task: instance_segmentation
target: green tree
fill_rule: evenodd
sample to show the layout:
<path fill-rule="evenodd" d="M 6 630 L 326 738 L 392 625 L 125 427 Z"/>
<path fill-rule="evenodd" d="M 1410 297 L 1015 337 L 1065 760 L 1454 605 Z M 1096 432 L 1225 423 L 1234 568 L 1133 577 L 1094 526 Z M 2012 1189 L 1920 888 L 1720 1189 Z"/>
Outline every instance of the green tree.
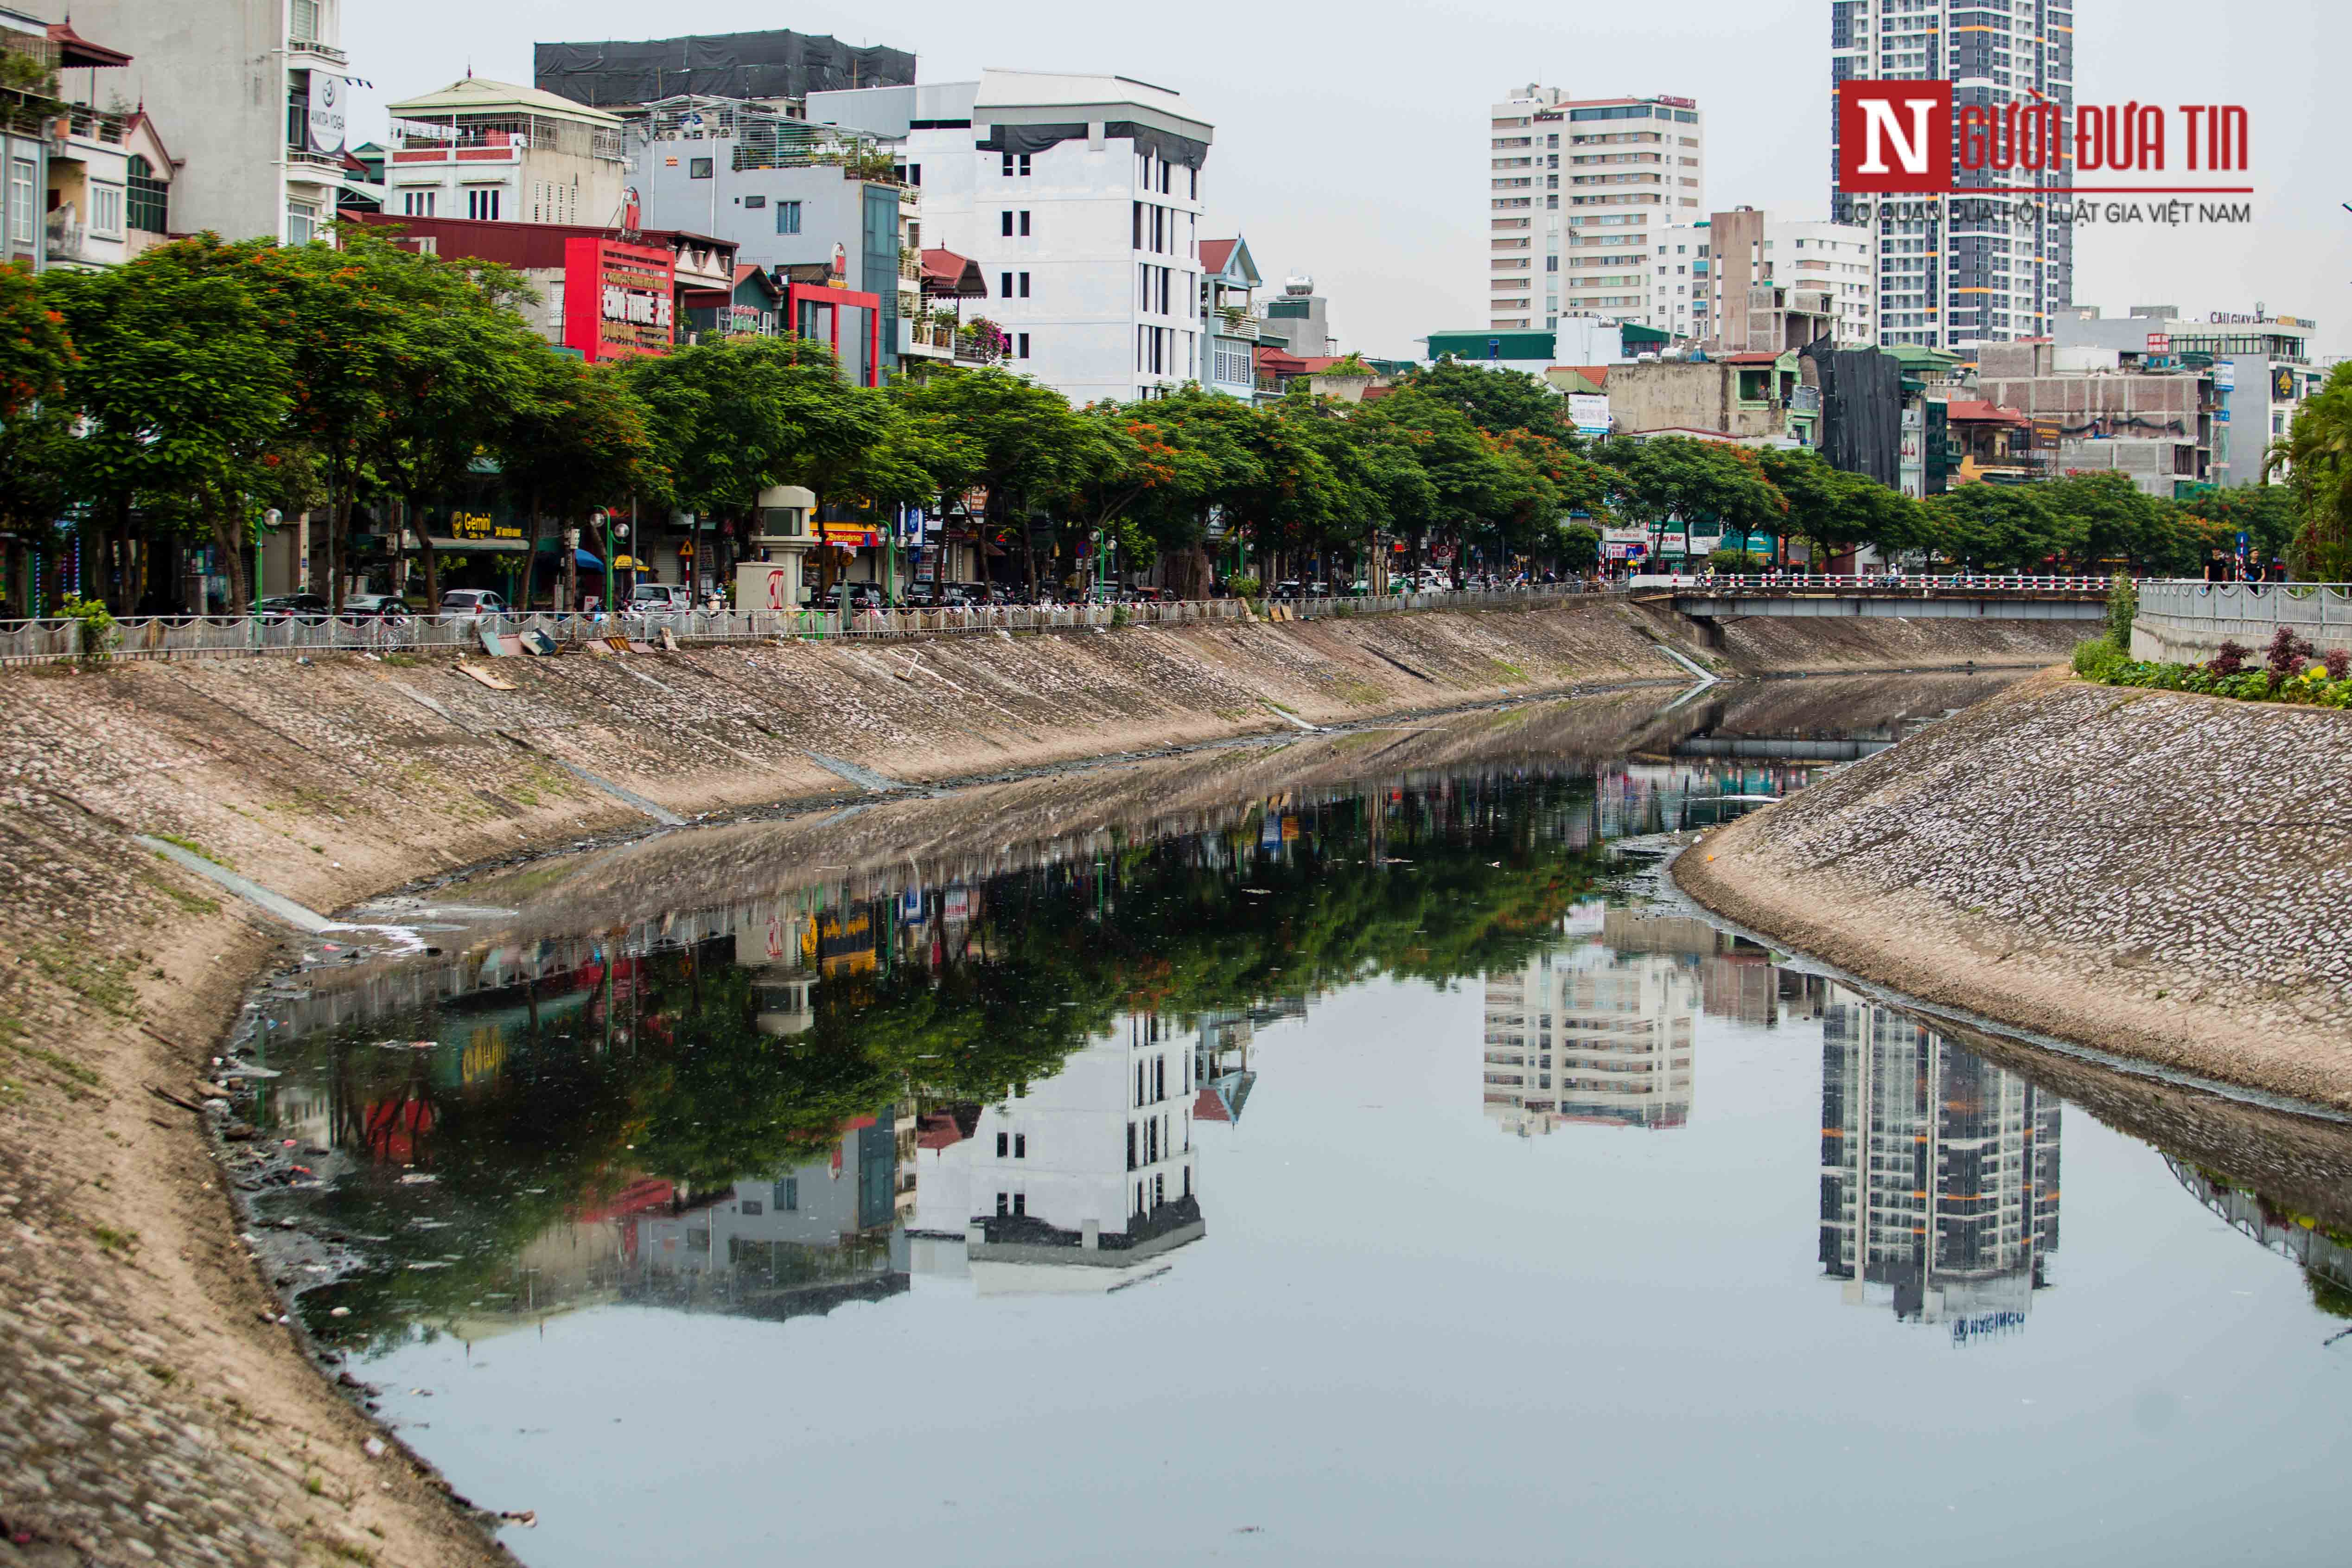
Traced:
<path fill-rule="evenodd" d="M 60 397 L 68 372 L 75 366 L 75 353 L 63 319 L 32 273 L 0 266 L 0 521 L 17 532 L 48 528 L 70 499 L 65 479 L 73 421 L 69 402 Z M 35 62 L 27 57 L 0 53 L 0 59 Z"/>
<path fill-rule="evenodd" d="M 1563 417 L 1564 401 L 1548 384 L 1523 371 L 1481 368 L 1449 356 L 1433 363 L 1408 371 L 1397 384 L 1453 407 L 1480 429 L 1495 435 L 1515 430 L 1527 431 L 1555 438 L 1573 439 Z"/>
<path fill-rule="evenodd" d="M 621 507 L 635 493 L 666 507 L 674 504 L 668 469 L 656 469 L 645 412 L 617 367 L 608 364 L 592 367 L 570 357 L 543 353 L 529 362 L 521 391 L 500 431 L 499 459 L 502 483 L 530 518 L 532 563 L 541 554 L 542 520 L 556 519 L 557 584 L 575 584 L 568 528 L 584 521 L 594 509 Z M 566 591 L 559 608 L 577 601 Z"/>
<path fill-rule="evenodd" d="M 2074 473 L 2048 483 L 2040 497 L 2053 517 L 2063 520 L 2056 531 L 2076 564 L 2085 568 L 2120 561 L 2128 572 L 2170 552 L 2170 530 L 2163 504 L 2138 489 L 2126 474 L 2110 471 Z"/>
<path fill-rule="evenodd" d="M 935 477 L 959 507 L 963 492 L 977 488 L 986 491 L 985 527 L 1003 541 L 1007 531 L 1017 532 L 1029 587 L 1037 587 L 1038 569 L 1030 521 L 1039 509 L 1072 493 L 1083 479 L 1090 454 L 1097 452 L 1098 437 L 1058 393 L 994 366 L 939 377 L 904 393 L 902 407 L 920 423 L 956 430 L 965 440 L 940 449 L 947 458 Z"/>
<path fill-rule="evenodd" d="M 2320 391 L 2299 405 L 2285 439 L 2273 445 L 2265 460 L 2265 478 L 2284 468 L 2302 517 L 2294 540 L 2294 565 L 2299 575 L 2316 581 L 2352 582 L 2352 361 L 2335 366 Z"/>
<path fill-rule="evenodd" d="M 67 400 L 83 421 L 67 456 L 72 489 L 113 527 L 115 570 L 110 598 L 120 614 L 134 610 L 142 588 L 131 549 L 133 508 L 207 538 L 226 567 L 233 611 L 242 613 L 251 603 L 247 567 L 258 509 L 254 497 L 276 484 L 268 470 L 286 460 L 281 447 L 296 390 L 264 296 L 253 285 L 267 247 L 252 243 L 225 245 L 206 235 L 152 248 L 123 267 L 95 273 L 52 272 L 46 285 L 82 350 L 68 378 Z"/>
<path fill-rule="evenodd" d="M 1935 551 L 1947 561 L 1974 570 L 2018 570 L 2035 565 L 2055 547 L 2059 526 L 2034 487 L 1979 482 L 1959 487 L 1927 500 L 1927 534 Z"/>

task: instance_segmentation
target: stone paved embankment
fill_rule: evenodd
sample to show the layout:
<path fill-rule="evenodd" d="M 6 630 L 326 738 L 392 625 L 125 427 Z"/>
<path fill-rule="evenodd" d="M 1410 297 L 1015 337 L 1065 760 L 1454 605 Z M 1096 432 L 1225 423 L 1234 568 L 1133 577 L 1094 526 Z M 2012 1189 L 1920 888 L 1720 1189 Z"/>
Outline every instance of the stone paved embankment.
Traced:
<path fill-rule="evenodd" d="M 480 685 L 449 659 L 231 659 L 0 670 L 0 1568 L 23 1563 L 473 1564 L 499 1553 L 415 1463 L 304 1363 L 238 1236 L 219 1175 L 183 1102 L 204 1099 L 209 1051 L 287 932 L 135 838 L 168 840 L 323 910 L 443 869 L 649 822 L 599 779 L 676 816 L 788 799 L 820 804 L 870 797 L 819 756 L 906 781 L 943 779 L 1450 707 L 1589 685 L 1688 679 L 1658 645 L 1752 672 L 1851 664 L 1852 648 L 1817 658 L 1801 633 L 1763 665 L 1710 654 L 1670 616 L 1606 601 L 1559 608 L 857 646 L 762 645 L 624 658 L 483 660 L 511 690 Z M 2023 663 L 2062 652 L 1987 636 L 1897 652 L 1888 664 Z"/>
<path fill-rule="evenodd" d="M 1874 981 L 2008 1023 L 2229 1083 L 2352 1110 L 2352 716 L 2329 711 L 2083 685 L 2053 674 L 1934 726 L 1798 796 L 1714 833 L 1677 862 L 1676 881 L 1705 905 Z"/>

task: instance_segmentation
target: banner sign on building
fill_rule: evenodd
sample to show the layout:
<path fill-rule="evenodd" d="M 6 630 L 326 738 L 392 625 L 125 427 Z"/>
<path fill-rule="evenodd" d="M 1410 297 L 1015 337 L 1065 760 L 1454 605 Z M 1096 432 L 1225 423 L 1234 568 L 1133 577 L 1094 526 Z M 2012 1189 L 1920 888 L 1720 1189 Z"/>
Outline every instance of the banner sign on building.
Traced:
<path fill-rule="evenodd" d="M 349 85 L 345 79 L 316 69 L 310 73 L 310 95 L 307 120 L 307 142 L 310 153 L 338 156 L 346 149 Z"/>
<path fill-rule="evenodd" d="M 673 342 L 674 254 L 666 247 L 651 247 L 594 237 L 579 237 L 565 240 L 564 345 L 579 351 L 590 363 L 668 353 Z"/>
<path fill-rule="evenodd" d="M 1604 395 L 1570 394 L 1567 398 L 1571 423 L 1578 433 L 1584 435 L 1606 435 L 1610 429 L 1611 420 L 1609 399 Z"/>

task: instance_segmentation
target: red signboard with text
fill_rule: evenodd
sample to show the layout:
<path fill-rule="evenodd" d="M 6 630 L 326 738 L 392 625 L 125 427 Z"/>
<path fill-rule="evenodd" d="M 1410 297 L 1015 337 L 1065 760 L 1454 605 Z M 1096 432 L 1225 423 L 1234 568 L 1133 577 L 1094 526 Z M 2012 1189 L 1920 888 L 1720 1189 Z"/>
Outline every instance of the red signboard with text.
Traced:
<path fill-rule="evenodd" d="M 668 353 L 673 343 L 674 256 L 668 248 L 593 237 L 566 239 L 562 341 L 592 363 Z"/>

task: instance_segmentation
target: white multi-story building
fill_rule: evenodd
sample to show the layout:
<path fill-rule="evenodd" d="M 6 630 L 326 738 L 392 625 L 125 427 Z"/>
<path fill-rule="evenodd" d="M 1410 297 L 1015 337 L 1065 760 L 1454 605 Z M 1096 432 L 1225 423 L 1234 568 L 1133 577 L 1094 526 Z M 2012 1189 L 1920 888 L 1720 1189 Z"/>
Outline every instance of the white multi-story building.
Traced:
<path fill-rule="evenodd" d="M 1178 93 L 1122 77 L 989 70 L 977 81 L 809 93 L 805 108 L 811 121 L 863 130 L 883 140 L 921 194 L 921 243 L 973 258 L 990 287 L 989 300 L 971 303 L 1007 335 L 1010 366 L 1079 402 L 1154 396 L 1203 376 L 1201 307 L 1202 173 L 1213 131 Z"/>
<path fill-rule="evenodd" d="M 1651 252 L 1667 225 L 1694 222 L 1704 208 L 1704 121 L 1694 100 L 1677 98 L 1570 99 L 1562 89 L 1531 84 L 1491 106 L 1487 180 L 1489 331 L 1549 330 L 1560 316 L 1594 316 L 1658 327 L 1650 283 Z"/>
<path fill-rule="evenodd" d="M 1506 1130 L 1524 1135 L 1549 1132 L 1565 1121 L 1663 1129 L 1685 1124 L 1694 1100 L 1694 1037 L 1698 991 L 1691 966 L 1663 953 L 1620 954 L 1603 942 L 1589 943 L 1532 958 L 1519 969 L 1486 978 L 1482 1058 L 1482 1100 L 1486 1113 Z"/>
<path fill-rule="evenodd" d="M 1103 1289 L 1166 1266 L 1165 1254 L 1202 1236 L 1192 1134 L 1195 1043 L 1155 1015 L 1135 1014 L 1073 1054 L 1055 1076 L 982 1110 L 969 1135 L 919 1137 L 913 1227 L 929 1244 L 919 1251 L 919 1271 L 954 1273 L 966 1267 L 982 1291 Z"/>
<path fill-rule="evenodd" d="M 2060 1100 L 2021 1077 L 1955 1047 L 1909 1016 L 1834 984 L 1822 1014 L 1823 1062 L 1819 1258 L 1826 1275 L 1842 1280 L 1847 1303 L 1888 1305 L 1906 1321 L 1950 1321 L 1956 1341 L 2021 1325 L 2033 1291 L 2049 1284 L 2048 1259 L 2058 1244 Z"/>
<path fill-rule="evenodd" d="M 625 186 L 622 118 L 538 89 L 469 76 L 437 90 L 389 105 L 394 137 L 386 162 L 384 210 L 394 216 L 615 227 L 622 222 Z"/>
<path fill-rule="evenodd" d="M 1736 258 L 1721 255 L 1715 218 L 1670 226 L 1660 237 L 1653 261 L 1653 309 L 1655 323 L 1678 337 L 1704 342 L 1720 336 L 1727 275 L 1744 273 L 1745 280 L 1826 294 L 1832 310 L 1836 341 L 1845 346 L 1876 346 L 1878 340 L 1874 237 L 1864 227 L 1819 220 L 1776 221 L 1766 216 L 1753 255 Z M 1732 281 L 1735 289 L 1748 286 L 1748 281 Z"/>
<path fill-rule="evenodd" d="M 183 165 L 170 183 L 170 219 L 174 232 L 214 230 L 229 238 L 269 237 L 289 244 L 306 243 L 336 216 L 338 192 L 363 178 L 346 170 L 350 65 L 341 44 L 341 0 L 73 0 L 73 26 L 138 58 L 137 92 L 144 110 L 171 130 L 172 150 Z"/>
<path fill-rule="evenodd" d="M 1854 223 L 1866 206 L 1876 239 L 1883 342 L 1924 344 L 1965 352 L 1978 342 L 2047 336 L 2054 311 L 2072 302 L 2072 225 L 2063 217 L 2067 197 L 2032 195 L 2032 188 L 2072 185 L 2071 165 L 1955 171 L 1960 195 L 1877 197 L 1838 189 L 1838 118 L 1832 113 L 1832 219 Z M 2011 105 L 2055 104 L 2063 124 L 2072 127 L 2074 70 L 2073 0 L 2047 0 L 1989 6 L 1960 0 L 1832 0 L 1832 88 L 1851 80 L 1950 79 L 1955 116 L 1975 106 L 1999 115 Z"/>

